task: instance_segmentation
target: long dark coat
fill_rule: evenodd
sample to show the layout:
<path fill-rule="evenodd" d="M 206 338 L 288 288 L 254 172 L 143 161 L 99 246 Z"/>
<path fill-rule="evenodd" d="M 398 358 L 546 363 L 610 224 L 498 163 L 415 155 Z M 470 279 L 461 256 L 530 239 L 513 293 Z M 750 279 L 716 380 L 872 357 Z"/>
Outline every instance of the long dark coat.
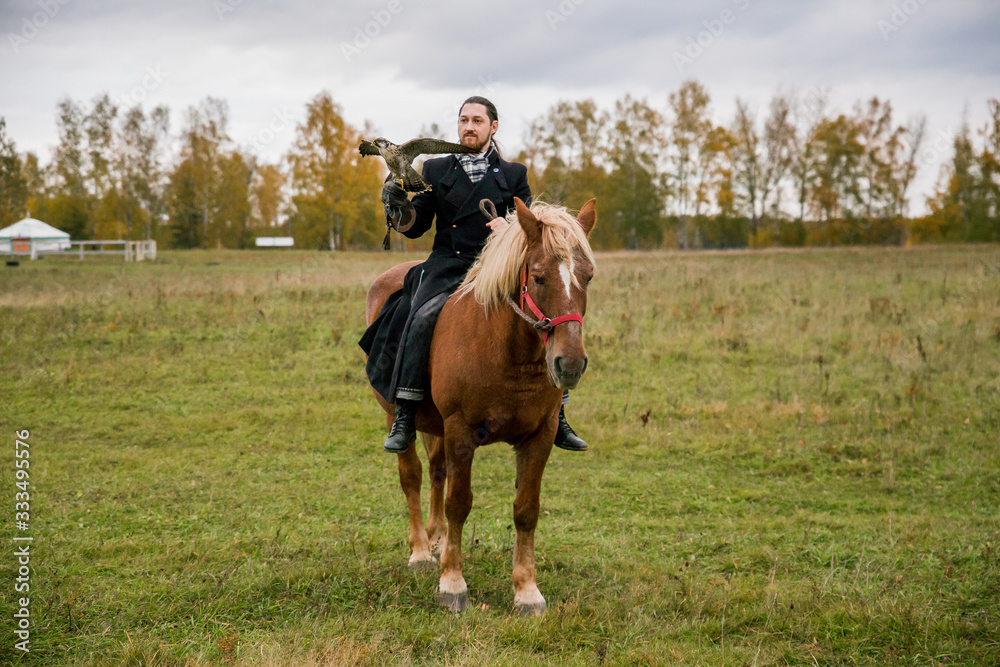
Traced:
<path fill-rule="evenodd" d="M 494 153 L 484 177 L 477 183 L 473 184 L 455 155 L 429 160 L 424 163 L 422 175 L 433 189 L 415 195 L 412 200 L 416 215 L 415 223 L 403 234 L 411 238 L 421 237 L 436 221 L 436 231 L 432 251 L 428 259 L 407 272 L 403 288 L 387 298 L 378 316 L 358 343 L 369 357 L 366 371 L 373 388 L 389 402 L 394 402 L 403 351 L 400 347 L 413 313 L 434 296 L 455 291 L 485 244 L 491 230 L 486 224 L 489 219 L 480 211 L 479 203 L 483 198 L 491 199 L 501 217 L 514 208 L 514 196 L 529 204 L 531 196 L 525 165 L 506 162 Z"/>

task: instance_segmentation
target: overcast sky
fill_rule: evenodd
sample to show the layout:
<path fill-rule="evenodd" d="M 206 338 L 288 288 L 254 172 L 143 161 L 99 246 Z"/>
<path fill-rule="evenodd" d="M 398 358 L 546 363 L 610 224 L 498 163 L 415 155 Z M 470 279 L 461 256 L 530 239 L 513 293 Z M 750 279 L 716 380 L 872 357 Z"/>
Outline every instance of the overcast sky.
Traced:
<path fill-rule="evenodd" d="M 928 138 L 912 212 L 923 212 L 923 196 L 929 193 L 965 112 L 973 129 L 985 123 L 987 98 L 1000 96 L 1000 3 L 995 0 L 839 0 L 821 3 L 798 0 L 714 0 L 682 3 L 659 0 L 385 0 L 265 2 L 261 0 L 0 0 L 0 110 L 19 151 L 34 151 L 46 163 L 56 142 L 55 105 L 64 96 L 89 104 L 95 95 L 107 91 L 117 102 L 170 106 L 174 134 L 179 130 L 185 108 L 210 95 L 229 101 L 232 139 L 275 161 L 288 149 L 307 100 L 328 89 L 351 123 L 359 127 L 369 120 L 377 133 L 402 142 L 433 122 L 451 127 L 461 99 L 480 93 L 494 100 L 502 117 L 499 137 L 510 155 L 522 145 L 525 126 L 557 100 L 593 98 L 606 109 L 627 92 L 665 110 L 667 95 L 692 77 L 709 89 L 715 121 L 729 123 L 738 96 L 764 111 L 774 92 L 829 90 L 832 110 L 848 112 L 857 100 L 878 96 L 892 101 L 897 124 L 920 112 L 928 116 Z"/>

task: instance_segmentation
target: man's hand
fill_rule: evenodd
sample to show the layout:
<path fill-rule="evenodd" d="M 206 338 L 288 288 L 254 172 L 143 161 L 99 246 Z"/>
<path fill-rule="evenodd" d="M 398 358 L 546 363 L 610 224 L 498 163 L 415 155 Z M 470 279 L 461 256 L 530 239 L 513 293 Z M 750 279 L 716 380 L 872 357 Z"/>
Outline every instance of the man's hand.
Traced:
<path fill-rule="evenodd" d="M 381 197 L 389 224 L 400 233 L 407 232 L 416 220 L 415 210 L 412 203 L 407 197 L 401 185 L 395 181 L 388 181 L 383 185 Z"/>
<path fill-rule="evenodd" d="M 400 209 L 404 208 L 410 203 L 405 192 L 400 184 L 393 180 L 389 180 L 383 186 L 381 196 L 381 200 L 385 206 Z"/>
<path fill-rule="evenodd" d="M 494 232 L 501 231 L 509 225 L 506 219 L 501 217 L 498 217 L 486 223 L 489 228 Z"/>

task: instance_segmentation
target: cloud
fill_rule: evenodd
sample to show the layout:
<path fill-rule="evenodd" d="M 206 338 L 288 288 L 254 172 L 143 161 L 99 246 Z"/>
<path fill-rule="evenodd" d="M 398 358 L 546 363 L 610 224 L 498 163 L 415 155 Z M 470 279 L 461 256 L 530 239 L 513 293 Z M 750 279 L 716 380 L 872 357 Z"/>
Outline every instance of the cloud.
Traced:
<path fill-rule="evenodd" d="M 368 0 L 361 2 L 307 0 L 277 4 L 256 0 L 13 0 L 0 10 L 0 109 L 19 148 L 44 153 L 55 144 L 55 104 L 66 95 L 86 102 L 105 90 L 115 98 L 129 95 L 152 66 L 170 74 L 144 96 L 143 105 L 167 104 L 172 110 L 176 129 L 186 107 L 209 95 L 227 99 L 232 112 L 231 133 L 240 142 L 250 141 L 280 108 L 303 113 L 304 105 L 321 90 L 329 90 L 354 125 L 369 121 L 386 136 L 408 138 L 433 121 L 446 128 L 458 102 L 479 89 L 498 103 L 507 148 L 519 144 L 527 122 L 558 100 L 593 97 L 606 107 L 627 92 L 665 109 L 667 95 L 690 77 L 702 82 L 711 93 L 717 121 L 729 120 L 737 95 L 763 109 L 776 90 L 832 88 L 832 106 L 848 112 L 855 101 L 877 95 L 892 101 L 900 120 L 923 110 L 933 126 L 958 125 L 966 105 L 974 127 L 985 117 L 985 101 L 1000 89 L 1000 12 L 988 1 L 848 0 L 826 3 L 749 0 L 715 0 L 699 3 L 646 0 L 512 0 L 503 3 L 478 0 Z M 16 52 L 8 43 L 45 5 L 59 8 Z M 264 147 L 265 159 L 279 159 L 295 134 L 289 128 Z M 692 62 L 678 68 L 674 56 L 694 44 L 704 44 Z M 886 35 L 879 22 L 888 20 L 895 29 Z"/>

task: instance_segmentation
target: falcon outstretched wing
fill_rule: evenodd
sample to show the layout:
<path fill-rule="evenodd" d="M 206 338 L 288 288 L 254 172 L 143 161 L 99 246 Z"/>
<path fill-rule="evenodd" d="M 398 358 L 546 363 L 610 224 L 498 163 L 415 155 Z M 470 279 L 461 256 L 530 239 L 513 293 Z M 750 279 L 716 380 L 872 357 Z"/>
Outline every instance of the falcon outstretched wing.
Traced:
<path fill-rule="evenodd" d="M 423 154 L 464 153 L 472 153 L 476 151 L 464 145 L 437 139 L 429 138 L 419 138 L 410 141 L 400 146 L 400 150 L 411 160 Z"/>

